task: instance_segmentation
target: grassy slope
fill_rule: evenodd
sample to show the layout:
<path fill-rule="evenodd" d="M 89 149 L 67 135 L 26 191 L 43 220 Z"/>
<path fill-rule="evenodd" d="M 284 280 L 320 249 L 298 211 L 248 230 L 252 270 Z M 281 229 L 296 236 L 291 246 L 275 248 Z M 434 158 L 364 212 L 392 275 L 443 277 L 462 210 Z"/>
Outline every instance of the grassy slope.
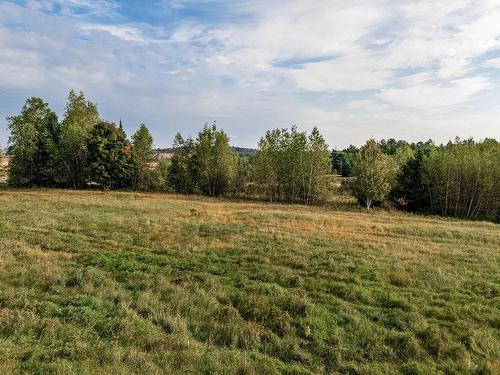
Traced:
<path fill-rule="evenodd" d="M 363 213 L 296 206 L 240 203 L 166 195 L 59 191 L 5 191 L 0 191 L 0 374 L 21 371 L 45 373 L 179 373 L 259 374 L 358 373 L 500 373 L 500 225 L 466 222 L 383 212 Z"/>

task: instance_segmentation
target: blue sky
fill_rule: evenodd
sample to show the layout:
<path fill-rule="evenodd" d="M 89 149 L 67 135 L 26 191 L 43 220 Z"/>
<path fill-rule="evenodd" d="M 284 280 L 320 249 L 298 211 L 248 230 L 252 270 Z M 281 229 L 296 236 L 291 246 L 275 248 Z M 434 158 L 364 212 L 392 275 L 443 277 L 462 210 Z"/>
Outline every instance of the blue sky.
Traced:
<path fill-rule="evenodd" d="M 432 139 L 442 142 L 456 137 L 500 137 L 500 0 L 403 1 L 313 0 L 284 1 L 200 0 L 115 1 L 109 0 L 0 0 L 0 144 L 5 145 L 8 137 L 5 116 L 18 113 L 27 96 L 41 96 L 61 117 L 69 89 L 83 90 L 97 104 L 103 119 L 117 122 L 121 118 L 129 134 L 133 133 L 140 122 L 145 122 L 152 131 L 157 146 L 170 146 L 176 131 L 193 136 L 205 122 L 215 121 L 227 131 L 234 145 L 254 147 L 267 129 L 297 125 L 306 131 L 317 125 L 331 146 L 344 147 L 352 143 L 359 145 L 369 138 L 402 138 L 412 141 Z"/>

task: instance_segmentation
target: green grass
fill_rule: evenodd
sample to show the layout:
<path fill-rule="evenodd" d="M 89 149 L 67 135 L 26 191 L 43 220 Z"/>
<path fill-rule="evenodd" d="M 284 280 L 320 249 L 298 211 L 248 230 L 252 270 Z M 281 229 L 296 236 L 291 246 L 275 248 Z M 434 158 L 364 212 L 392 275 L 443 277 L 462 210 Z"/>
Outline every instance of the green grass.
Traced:
<path fill-rule="evenodd" d="M 489 223 L 461 221 L 379 211 L 334 210 L 330 208 L 250 203 L 156 194 L 30 190 L 20 191 L 0 190 L 0 374 L 20 373 L 207 374 L 499 374 L 500 366 L 500 226 Z"/>

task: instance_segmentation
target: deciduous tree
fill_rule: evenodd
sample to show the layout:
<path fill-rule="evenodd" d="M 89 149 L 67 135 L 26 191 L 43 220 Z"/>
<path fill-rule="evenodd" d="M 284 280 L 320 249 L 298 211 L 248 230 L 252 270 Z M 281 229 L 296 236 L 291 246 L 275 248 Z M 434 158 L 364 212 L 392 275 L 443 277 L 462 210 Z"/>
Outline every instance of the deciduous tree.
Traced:
<path fill-rule="evenodd" d="M 353 163 L 353 175 L 356 179 L 351 182 L 351 187 L 354 195 L 365 204 L 367 209 L 371 208 L 374 202 L 379 202 L 384 200 L 392 188 L 397 168 L 397 164 L 390 156 L 383 153 L 380 147 L 375 140 L 370 139 L 360 150 Z"/>
<path fill-rule="evenodd" d="M 307 178 L 307 184 L 305 187 L 305 192 L 304 203 L 309 204 L 321 199 L 321 197 L 325 195 L 327 187 L 325 177 L 331 173 L 331 167 L 330 156 L 328 150 L 328 146 L 322 135 L 319 132 L 318 128 L 314 127 L 308 138 L 307 153 L 307 167 L 308 171 Z"/>
<path fill-rule="evenodd" d="M 195 150 L 196 176 L 200 189 L 208 195 L 215 196 L 223 194 L 230 185 L 235 176 L 235 156 L 230 146 L 227 134 L 222 130 L 218 130 L 215 123 L 209 126 L 205 125 L 202 131 L 200 132 L 196 141 Z"/>
<path fill-rule="evenodd" d="M 132 152 L 132 147 L 130 143 L 126 138 L 124 134 L 115 124 L 106 122 L 100 122 L 94 126 L 89 134 L 87 146 L 90 177 L 91 181 L 99 184 L 103 187 L 107 189 L 128 187 L 132 185 L 134 176 L 137 174 L 135 161 Z"/>
<path fill-rule="evenodd" d="M 78 94 L 72 89 L 69 94 L 61 130 L 61 135 L 59 145 L 59 158 L 61 167 L 60 174 L 60 178 L 61 182 L 74 188 L 81 188 L 86 184 L 88 168 L 88 153 L 87 146 L 88 136 L 92 129 L 99 121 L 99 115 L 96 104 L 88 101 L 82 91 Z"/>
<path fill-rule="evenodd" d="M 133 184 L 138 188 L 145 189 L 156 183 L 152 180 L 156 180 L 155 164 L 157 161 L 157 155 L 153 148 L 153 138 L 148 129 L 144 124 L 141 124 L 139 128 L 132 137 L 133 154 L 137 165 L 137 175 Z"/>
<path fill-rule="evenodd" d="M 19 115 L 6 118 L 10 132 L 10 140 L 9 138 L 11 160 L 9 164 L 9 183 L 15 186 L 52 186 L 55 182 L 56 174 L 53 168 L 54 164 L 53 162 L 55 146 L 59 142 L 60 130 L 56 115 L 42 99 L 36 97 L 32 97 L 27 100 Z"/>
<path fill-rule="evenodd" d="M 255 167 L 255 179 L 263 194 L 273 201 L 277 199 L 294 202 L 299 201 L 308 204 L 321 199 L 325 191 L 322 177 L 330 173 L 331 169 L 329 155 L 326 143 L 316 127 L 308 138 L 306 133 L 297 131 L 296 126 L 289 129 L 277 129 L 267 132 L 260 142 Z"/>
<path fill-rule="evenodd" d="M 195 171 L 195 144 L 192 138 L 184 139 L 180 133 L 177 133 L 175 137 L 173 146 L 174 152 L 168 171 L 166 182 L 169 187 L 180 193 L 189 194 L 196 192 Z"/>
<path fill-rule="evenodd" d="M 434 150 L 424 159 L 423 164 L 422 182 L 426 186 L 429 196 L 430 211 L 437 214 L 465 218 L 495 220 L 500 210 L 500 145 L 496 140 L 488 139 L 478 144 L 472 140 L 460 141 L 458 138 L 455 142 Z"/>

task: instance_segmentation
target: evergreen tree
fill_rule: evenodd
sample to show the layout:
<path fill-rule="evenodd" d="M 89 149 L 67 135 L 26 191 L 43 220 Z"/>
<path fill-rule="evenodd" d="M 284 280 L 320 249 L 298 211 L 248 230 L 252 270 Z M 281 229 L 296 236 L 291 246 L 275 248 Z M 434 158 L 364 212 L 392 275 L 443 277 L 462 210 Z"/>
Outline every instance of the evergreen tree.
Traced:
<path fill-rule="evenodd" d="M 396 183 L 391 195 L 392 200 L 396 203 L 398 207 L 406 210 L 415 212 L 428 210 L 429 204 L 429 196 L 427 187 L 423 184 L 423 164 L 426 157 L 436 146 L 431 142 L 416 144 L 416 151 L 402 166 L 396 177 Z"/>

